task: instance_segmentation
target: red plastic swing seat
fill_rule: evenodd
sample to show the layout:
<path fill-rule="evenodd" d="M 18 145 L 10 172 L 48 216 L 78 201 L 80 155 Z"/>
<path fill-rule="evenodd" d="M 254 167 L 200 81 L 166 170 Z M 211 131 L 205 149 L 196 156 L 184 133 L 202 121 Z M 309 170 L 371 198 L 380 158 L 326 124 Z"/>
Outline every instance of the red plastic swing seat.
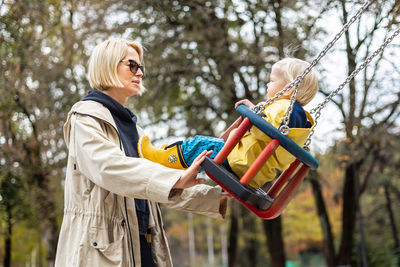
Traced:
<path fill-rule="evenodd" d="M 318 163 L 309 153 L 299 146 L 286 136 L 281 134 L 278 130 L 271 125 L 244 105 L 240 105 L 237 110 L 242 117 L 241 122 L 235 133 L 227 141 L 214 160 L 207 157 L 202 165 L 208 176 L 255 214 L 259 217 L 265 219 L 272 219 L 280 215 L 292 198 L 301 184 L 310 168 L 315 169 L 318 167 Z M 225 170 L 221 165 L 239 141 L 252 125 L 256 126 L 272 139 L 260 154 L 252 165 L 240 179 L 240 181 L 230 173 Z M 248 186 L 251 181 L 270 157 L 280 145 L 297 158 L 275 181 L 266 193 L 261 189 L 255 189 Z"/>

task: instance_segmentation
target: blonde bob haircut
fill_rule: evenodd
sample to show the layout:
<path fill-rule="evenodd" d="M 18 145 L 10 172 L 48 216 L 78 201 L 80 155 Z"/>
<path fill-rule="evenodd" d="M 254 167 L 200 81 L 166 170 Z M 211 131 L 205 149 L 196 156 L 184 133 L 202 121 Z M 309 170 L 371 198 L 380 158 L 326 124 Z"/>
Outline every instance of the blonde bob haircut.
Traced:
<path fill-rule="evenodd" d="M 296 97 L 296 101 L 303 106 L 309 103 L 315 96 L 319 89 L 318 82 L 318 76 L 317 72 L 312 69 L 304 78 L 301 84 L 299 85 L 298 90 Z M 310 64 L 308 62 L 295 58 L 285 58 L 273 64 L 273 67 L 277 68 L 282 71 L 283 76 L 287 83 L 289 83 L 294 80 L 295 80 L 297 76 L 301 74 Z"/>
<path fill-rule="evenodd" d="M 139 56 L 142 65 L 143 63 L 143 49 L 140 43 L 123 39 L 113 39 L 104 41 L 95 47 L 88 61 L 88 79 L 91 87 L 103 91 L 115 87 L 124 87 L 118 77 L 117 71 L 118 63 L 126 57 L 129 46 L 135 49 Z M 142 94 L 146 89 L 140 84 L 139 94 Z"/>

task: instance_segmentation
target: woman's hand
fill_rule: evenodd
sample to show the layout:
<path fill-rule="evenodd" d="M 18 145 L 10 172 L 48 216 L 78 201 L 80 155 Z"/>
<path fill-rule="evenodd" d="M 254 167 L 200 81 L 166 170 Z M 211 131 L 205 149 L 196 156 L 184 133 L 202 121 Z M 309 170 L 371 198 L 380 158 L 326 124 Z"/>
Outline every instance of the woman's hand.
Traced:
<path fill-rule="evenodd" d="M 194 160 L 191 166 L 187 169 L 185 171 L 181 178 L 177 181 L 173 188 L 179 189 L 183 189 L 191 187 L 195 185 L 203 184 L 205 181 L 205 179 L 196 179 L 197 175 L 201 168 L 201 164 L 204 160 L 205 155 L 206 156 L 210 156 L 213 152 L 212 150 L 210 151 L 205 150 Z"/>
<path fill-rule="evenodd" d="M 244 100 L 241 100 L 235 103 L 235 109 L 241 104 L 243 104 L 247 106 L 248 108 L 253 109 L 255 106 L 252 102 L 247 99 L 242 99 Z"/>
<path fill-rule="evenodd" d="M 233 196 L 229 193 L 223 189 L 222 189 L 221 193 L 220 200 L 229 199 L 233 198 Z"/>
<path fill-rule="evenodd" d="M 225 216 L 227 207 L 227 199 L 229 199 L 233 198 L 233 196 L 227 192 L 226 192 L 223 188 L 220 196 L 220 200 L 219 213 L 223 216 Z"/>

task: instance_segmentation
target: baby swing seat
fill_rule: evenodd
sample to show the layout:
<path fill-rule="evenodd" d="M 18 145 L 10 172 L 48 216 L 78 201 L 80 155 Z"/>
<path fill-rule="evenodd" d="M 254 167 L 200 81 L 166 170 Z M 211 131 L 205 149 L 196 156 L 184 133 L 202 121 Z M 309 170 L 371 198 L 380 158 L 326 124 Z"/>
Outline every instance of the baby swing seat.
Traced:
<path fill-rule="evenodd" d="M 241 122 L 235 133 L 229 138 L 214 160 L 206 157 L 202 165 L 208 176 L 255 214 L 261 218 L 266 219 L 272 219 L 280 215 L 295 193 L 303 180 L 309 169 L 316 169 L 319 162 L 306 151 L 285 135 L 266 121 L 259 115 L 254 112 L 244 105 L 239 105 L 236 110 L 241 116 Z M 221 166 L 221 165 L 245 133 L 249 130 L 253 124 L 272 139 L 240 180 Z M 248 186 L 251 181 L 269 158 L 279 146 L 280 145 L 293 155 L 296 159 L 275 181 L 268 191 L 264 192 L 261 188 L 256 189 Z M 297 173 L 293 174 L 297 169 Z M 299 169 L 300 163 L 302 165 Z"/>

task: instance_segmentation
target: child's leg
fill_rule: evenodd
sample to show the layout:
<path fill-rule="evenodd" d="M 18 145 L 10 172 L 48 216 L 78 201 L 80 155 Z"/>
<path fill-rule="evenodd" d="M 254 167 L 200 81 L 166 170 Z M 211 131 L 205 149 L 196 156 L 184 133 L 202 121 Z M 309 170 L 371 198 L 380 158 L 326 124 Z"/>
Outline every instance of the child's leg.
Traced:
<path fill-rule="evenodd" d="M 207 151 L 213 150 L 213 153 L 209 156 L 213 160 L 220 151 L 226 142 L 223 139 L 214 137 L 206 136 L 195 136 L 195 137 L 187 140 L 182 143 L 182 153 L 184 158 L 186 162 L 189 166 L 193 163 L 194 159 L 204 150 L 209 150 Z M 222 164 L 228 171 L 235 175 L 236 175 L 231 168 L 229 164 L 227 158 Z"/>
<path fill-rule="evenodd" d="M 188 166 L 190 166 L 198 155 L 205 150 L 214 150 L 210 158 L 214 158 L 219 152 L 222 148 L 225 143 L 223 139 L 207 136 L 196 136 L 187 140 L 182 143 L 182 152 L 184 159 Z"/>
<path fill-rule="evenodd" d="M 139 156 L 171 168 L 180 169 L 184 169 L 191 165 L 196 157 L 204 150 L 213 150 L 213 154 L 209 158 L 214 158 L 224 145 L 223 139 L 213 137 L 201 136 L 196 136 L 183 142 L 177 142 L 167 146 L 165 145 L 160 148 L 153 147 L 148 137 L 143 135 L 138 142 L 138 150 Z"/>

